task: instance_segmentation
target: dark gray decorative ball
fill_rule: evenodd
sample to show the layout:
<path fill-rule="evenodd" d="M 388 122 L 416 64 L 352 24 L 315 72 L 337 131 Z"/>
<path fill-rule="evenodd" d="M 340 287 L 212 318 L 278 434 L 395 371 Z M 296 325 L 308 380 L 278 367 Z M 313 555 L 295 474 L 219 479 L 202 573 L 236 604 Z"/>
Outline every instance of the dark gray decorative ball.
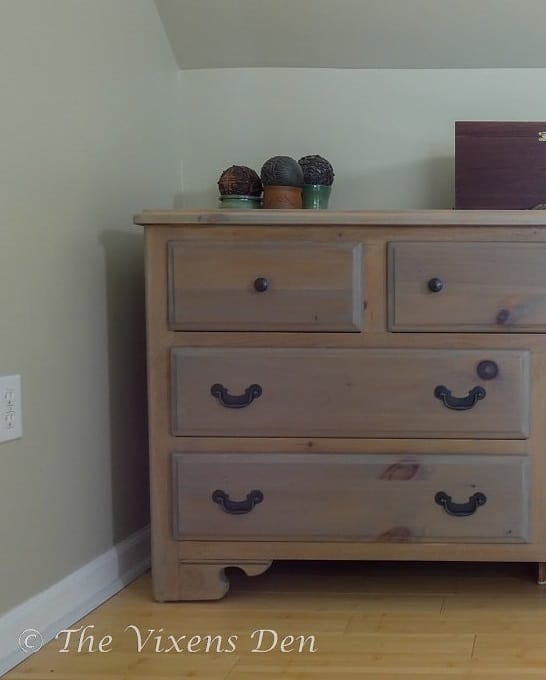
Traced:
<path fill-rule="evenodd" d="M 221 195 L 237 195 L 260 196 L 263 188 L 262 183 L 257 173 L 250 167 L 238 165 L 233 165 L 222 172 L 218 182 L 219 191 Z"/>
<path fill-rule="evenodd" d="M 303 186 L 304 181 L 302 168 L 294 159 L 288 156 L 276 156 L 267 160 L 262 167 L 261 172 L 261 180 L 264 185 L 283 186 L 294 186 L 299 187 Z"/>
<path fill-rule="evenodd" d="M 332 185 L 334 180 L 334 172 L 333 167 L 329 161 L 319 155 L 309 155 L 301 158 L 298 162 L 303 171 L 304 179 L 304 184 L 323 185 Z"/>

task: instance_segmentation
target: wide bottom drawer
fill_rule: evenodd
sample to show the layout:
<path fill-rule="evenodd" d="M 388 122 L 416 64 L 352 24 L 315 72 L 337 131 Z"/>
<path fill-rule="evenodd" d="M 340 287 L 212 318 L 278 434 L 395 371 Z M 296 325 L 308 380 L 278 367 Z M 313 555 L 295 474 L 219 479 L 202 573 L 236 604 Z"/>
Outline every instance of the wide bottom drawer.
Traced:
<path fill-rule="evenodd" d="M 446 541 L 526 542 L 528 534 L 528 460 L 525 456 L 432 455 L 412 458 L 389 455 L 314 454 L 236 454 L 174 453 L 172 457 L 173 479 L 174 536 L 178 539 L 231 540 L 241 538 L 248 540 L 278 539 L 291 540 Z"/>

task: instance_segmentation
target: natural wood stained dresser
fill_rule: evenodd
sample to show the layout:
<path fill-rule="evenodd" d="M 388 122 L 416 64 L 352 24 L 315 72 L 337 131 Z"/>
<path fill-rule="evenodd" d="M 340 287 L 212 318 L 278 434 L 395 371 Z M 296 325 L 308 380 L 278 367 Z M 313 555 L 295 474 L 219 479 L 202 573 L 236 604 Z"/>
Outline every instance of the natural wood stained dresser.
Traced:
<path fill-rule="evenodd" d="M 438 211 L 374 212 L 215 210 L 143 212 L 134 221 L 146 227 L 147 316 L 154 597 L 160 600 L 217 599 L 228 591 L 224 568 L 236 565 L 251 575 L 263 572 L 274 559 L 309 559 L 526 561 L 539 563 L 539 581 L 545 581 L 546 543 L 546 213 L 542 211 Z"/>

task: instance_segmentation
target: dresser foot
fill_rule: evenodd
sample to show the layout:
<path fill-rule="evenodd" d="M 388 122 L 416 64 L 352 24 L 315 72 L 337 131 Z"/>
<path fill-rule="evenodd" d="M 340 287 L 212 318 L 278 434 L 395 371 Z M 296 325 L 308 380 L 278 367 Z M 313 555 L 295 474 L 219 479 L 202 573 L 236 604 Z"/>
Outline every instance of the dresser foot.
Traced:
<path fill-rule="evenodd" d="M 190 601 L 195 600 L 214 600 L 221 599 L 228 592 L 230 584 L 225 572 L 226 567 L 237 567 L 241 569 L 249 576 L 262 574 L 270 567 L 271 561 L 232 562 L 208 560 L 199 562 L 180 562 L 178 569 L 178 600 Z"/>
<path fill-rule="evenodd" d="M 538 562 L 537 565 L 537 584 L 542 585 L 546 585 L 546 562 Z"/>

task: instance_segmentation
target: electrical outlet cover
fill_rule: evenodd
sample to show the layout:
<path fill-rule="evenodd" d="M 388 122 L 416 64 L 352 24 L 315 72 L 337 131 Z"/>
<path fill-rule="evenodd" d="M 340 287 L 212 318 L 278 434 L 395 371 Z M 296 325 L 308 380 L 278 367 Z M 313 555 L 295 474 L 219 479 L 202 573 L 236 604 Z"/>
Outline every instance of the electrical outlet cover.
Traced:
<path fill-rule="evenodd" d="M 20 438 L 22 435 L 22 416 L 21 393 L 21 382 L 20 375 L 13 375 L 9 376 L 0 376 L 0 442 L 4 442 Z"/>

